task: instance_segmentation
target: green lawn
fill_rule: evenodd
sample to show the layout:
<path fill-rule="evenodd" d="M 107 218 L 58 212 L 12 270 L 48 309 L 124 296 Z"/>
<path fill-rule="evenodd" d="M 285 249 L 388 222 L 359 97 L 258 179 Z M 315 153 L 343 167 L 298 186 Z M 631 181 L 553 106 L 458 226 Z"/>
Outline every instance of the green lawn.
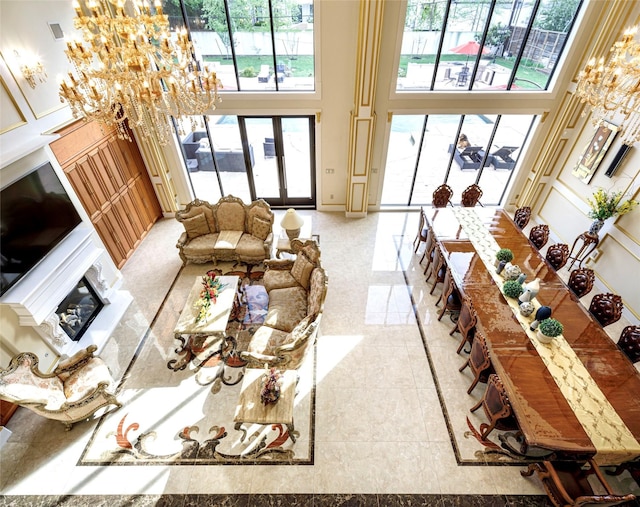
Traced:
<path fill-rule="evenodd" d="M 240 75 L 246 77 L 254 77 L 258 75 L 261 65 L 269 65 L 273 69 L 273 59 L 271 55 L 250 55 L 246 56 L 240 55 L 236 55 Z M 291 73 L 291 77 L 308 77 L 314 75 L 314 65 L 313 56 L 308 55 L 289 58 L 285 56 L 278 56 L 278 62 L 284 63 Z M 231 65 L 232 61 L 208 55 L 203 58 L 206 62 L 218 61 L 223 65 Z"/>

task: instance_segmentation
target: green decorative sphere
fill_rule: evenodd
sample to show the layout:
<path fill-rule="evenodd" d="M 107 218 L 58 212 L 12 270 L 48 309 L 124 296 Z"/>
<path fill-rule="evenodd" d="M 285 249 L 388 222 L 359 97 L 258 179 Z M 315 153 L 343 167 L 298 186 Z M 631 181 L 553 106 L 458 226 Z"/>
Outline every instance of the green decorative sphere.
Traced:
<path fill-rule="evenodd" d="M 513 253 L 510 249 L 506 248 L 501 248 L 496 254 L 496 259 L 499 261 L 510 262 L 514 257 Z"/>
<path fill-rule="evenodd" d="M 503 292 L 505 296 L 512 298 L 517 298 L 523 293 L 523 289 L 521 284 L 516 280 L 506 280 L 503 285 Z"/>
<path fill-rule="evenodd" d="M 563 325 L 557 320 L 553 318 L 549 318 L 542 320 L 539 324 L 539 331 L 546 336 L 551 337 L 557 337 L 563 333 Z"/>

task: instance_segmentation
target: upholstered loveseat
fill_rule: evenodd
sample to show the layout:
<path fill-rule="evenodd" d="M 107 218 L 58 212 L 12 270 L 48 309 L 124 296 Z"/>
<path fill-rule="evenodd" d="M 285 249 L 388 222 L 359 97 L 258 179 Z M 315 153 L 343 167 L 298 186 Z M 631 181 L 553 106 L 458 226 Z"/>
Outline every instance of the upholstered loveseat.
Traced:
<path fill-rule="evenodd" d="M 292 250 L 296 255 L 296 259 L 272 259 L 265 262 L 267 266 L 264 277 L 264 285 L 268 295 L 268 310 L 263 325 L 259 327 L 252 337 L 247 350 L 241 353 L 241 358 L 249 362 L 248 366 L 263 368 L 265 364 L 283 369 L 297 369 L 316 340 L 327 290 L 328 278 L 320 263 L 320 251 L 316 242 L 312 240 L 303 241 L 294 238 L 291 243 Z"/>
<path fill-rule="evenodd" d="M 225 261 L 239 261 L 251 264 L 256 264 L 270 258 L 273 240 L 273 226 L 274 216 L 268 203 L 261 199 L 246 205 L 240 198 L 229 195 L 221 198 L 216 204 L 211 204 L 206 201 L 196 199 L 187 205 L 185 209 L 176 212 L 176 218 L 185 228 L 176 245 L 183 263 L 191 262 L 198 263 Z"/>

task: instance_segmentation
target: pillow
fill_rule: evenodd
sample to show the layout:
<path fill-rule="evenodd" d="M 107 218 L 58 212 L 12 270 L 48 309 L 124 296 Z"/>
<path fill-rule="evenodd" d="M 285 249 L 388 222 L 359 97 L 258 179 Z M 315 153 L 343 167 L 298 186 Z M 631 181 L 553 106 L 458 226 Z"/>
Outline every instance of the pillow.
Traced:
<path fill-rule="evenodd" d="M 182 222 L 185 228 L 188 238 L 192 239 L 198 237 L 202 235 L 209 234 L 210 232 L 209 226 L 203 212 L 199 214 L 194 216 L 183 220 Z"/>
<path fill-rule="evenodd" d="M 288 334 L 285 340 L 285 343 L 294 343 L 300 340 L 304 339 L 313 331 L 314 327 L 311 325 L 315 319 L 316 315 L 308 315 L 296 325 L 292 331 Z"/>
<path fill-rule="evenodd" d="M 309 290 L 309 285 L 311 274 L 315 266 L 304 256 L 299 253 L 291 269 L 291 274 L 296 281 L 306 290 Z"/>
<path fill-rule="evenodd" d="M 199 148 L 203 149 L 207 149 L 210 148 L 210 144 L 209 139 L 205 137 L 206 138 L 202 138 L 199 142 Z"/>
<path fill-rule="evenodd" d="M 270 222 L 258 217 L 254 217 L 253 222 L 252 230 L 252 234 L 262 240 L 266 240 L 266 239 L 271 232 L 271 224 Z"/>

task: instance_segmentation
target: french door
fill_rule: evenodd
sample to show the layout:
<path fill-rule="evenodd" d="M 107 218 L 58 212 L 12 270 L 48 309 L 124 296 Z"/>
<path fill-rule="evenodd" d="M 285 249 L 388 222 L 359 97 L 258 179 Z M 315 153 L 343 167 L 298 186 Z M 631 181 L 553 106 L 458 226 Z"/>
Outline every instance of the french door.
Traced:
<path fill-rule="evenodd" d="M 314 118 L 309 116 L 285 117 L 247 117 L 239 117 L 240 127 L 249 146 L 253 147 L 255 162 L 251 171 L 250 185 L 254 196 L 265 200 L 273 207 L 315 207 L 315 167 Z"/>
<path fill-rule="evenodd" d="M 275 208 L 315 208 L 315 125 L 313 116 L 279 116 L 275 117 L 222 115 L 205 117 L 203 128 L 189 133 L 181 141 L 190 179 L 194 193 L 198 198 L 214 202 L 224 195 L 232 194 L 248 202 L 261 198 Z"/>

